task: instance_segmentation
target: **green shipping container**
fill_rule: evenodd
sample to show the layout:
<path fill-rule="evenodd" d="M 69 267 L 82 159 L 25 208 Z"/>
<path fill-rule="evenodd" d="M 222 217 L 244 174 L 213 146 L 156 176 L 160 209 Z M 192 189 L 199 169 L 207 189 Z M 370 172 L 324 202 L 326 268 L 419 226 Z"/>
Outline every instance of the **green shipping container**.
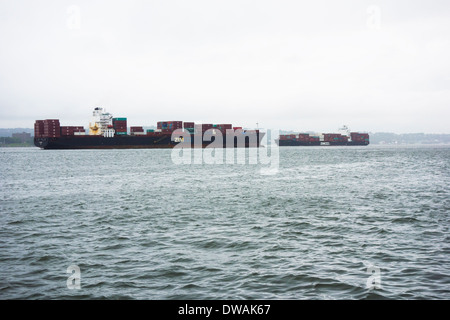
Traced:
<path fill-rule="evenodd" d="M 154 132 L 154 129 L 147 129 L 147 132 Z"/>
<path fill-rule="evenodd" d="M 116 132 L 116 135 L 125 135 L 128 133 L 126 132 Z"/>
<path fill-rule="evenodd" d="M 113 118 L 113 121 L 127 121 L 127 118 Z"/>

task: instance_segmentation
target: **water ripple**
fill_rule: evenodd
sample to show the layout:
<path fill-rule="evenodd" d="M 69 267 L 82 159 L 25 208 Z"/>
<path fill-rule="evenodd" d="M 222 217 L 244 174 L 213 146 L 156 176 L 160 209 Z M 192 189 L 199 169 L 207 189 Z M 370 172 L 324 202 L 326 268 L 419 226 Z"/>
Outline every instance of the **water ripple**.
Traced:
<path fill-rule="evenodd" d="M 32 148 L 0 150 L 0 161 L 11 165 L 0 167 L 0 224 L 0 298 L 9 299 L 450 299 L 449 231 L 450 219 L 450 148 L 445 146 L 395 148 L 370 146 L 359 148 L 284 148 L 280 150 L 280 169 L 277 175 L 260 175 L 258 165 L 204 165 L 176 166 L 170 160 L 170 150 L 87 150 L 43 151 Z M 81 290 L 69 290 L 66 285 L 70 265 L 79 265 L 81 273 Z M 368 287 L 368 280 L 377 275 L 381 287 Z"/>

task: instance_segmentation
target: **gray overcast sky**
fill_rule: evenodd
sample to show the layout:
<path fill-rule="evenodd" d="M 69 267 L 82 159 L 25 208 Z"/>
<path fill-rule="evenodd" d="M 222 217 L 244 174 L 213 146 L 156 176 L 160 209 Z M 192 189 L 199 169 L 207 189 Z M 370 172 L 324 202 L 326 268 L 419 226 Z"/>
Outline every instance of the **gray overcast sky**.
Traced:
<path fill-rule="evenodd" d="M 335 131 L 344 123 L 353 130 L 368 131 L 450 133 L 450 1 L 414 0 L 367 1 L 363 0 L 275 1 L 220 0 L 160 1 L 50 1 L 0 0 L 0 127 L 32 127 L 35 119 L 60 118 L 62 125 L 87 125 L 94 107 L 103 106 L 115 116 L 127 117 L 130 125 L 154 125 L 161 120 L 177 120 L 233 124 L 248 127 L 267 127 L 304 131 Z"/>

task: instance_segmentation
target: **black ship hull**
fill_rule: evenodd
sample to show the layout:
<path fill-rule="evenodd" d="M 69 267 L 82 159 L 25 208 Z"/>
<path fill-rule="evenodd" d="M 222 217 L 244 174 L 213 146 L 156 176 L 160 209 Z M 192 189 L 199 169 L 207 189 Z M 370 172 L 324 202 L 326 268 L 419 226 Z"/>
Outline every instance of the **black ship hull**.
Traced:
<path fill-rule="evenodd" d="M 256 139 L 247 138 L 239 139 L 236 137 L 231 137 L 229 142 L 226 136 L 223 137 L 223 142 L 215 141 L 215 137 L 196 137 L 193 135 L 190 136 L 190 142 L 179 139 L 173 140 L 172 134 L 165 134 L 152 136 L 144 135 L 140 136 L 124 135 L 119 135 L 112 137 L 108 137 L 89 135 L 80 135 L 53 137 L 34 138 L 34 145 L 43 149 L 114 149 L 163 148 L 173 148 L 182 142 L 183 147 L 199 148 L 212 147 L 243 147 L 247 148 L 252 147 L 259 147 L 264 133 L 256 133 Z"/>
<path fill-rule="evenodd" d="M 309 141 L 284 140 L 278 140 L 277 143 L 280 147 L 283 146 L 366 146 L 370 143 L 368 141 L 364 141 L 358 142 L 359 141 L 338 142 L 333 141 L 331 142 Z"/>

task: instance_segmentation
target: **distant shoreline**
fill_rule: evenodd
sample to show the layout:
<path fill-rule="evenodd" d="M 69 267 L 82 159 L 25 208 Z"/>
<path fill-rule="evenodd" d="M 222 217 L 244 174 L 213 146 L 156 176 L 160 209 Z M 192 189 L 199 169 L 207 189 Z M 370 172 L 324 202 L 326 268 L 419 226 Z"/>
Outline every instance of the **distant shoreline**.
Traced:
<path fill-rule="evenodd" d="M 27 145 L 21 144 L 8 144 L 4 145 L 0 145 L 0 148 L 22 148 L 31 147 L 35 147 L 34 144 L 25 144 Z"/>

